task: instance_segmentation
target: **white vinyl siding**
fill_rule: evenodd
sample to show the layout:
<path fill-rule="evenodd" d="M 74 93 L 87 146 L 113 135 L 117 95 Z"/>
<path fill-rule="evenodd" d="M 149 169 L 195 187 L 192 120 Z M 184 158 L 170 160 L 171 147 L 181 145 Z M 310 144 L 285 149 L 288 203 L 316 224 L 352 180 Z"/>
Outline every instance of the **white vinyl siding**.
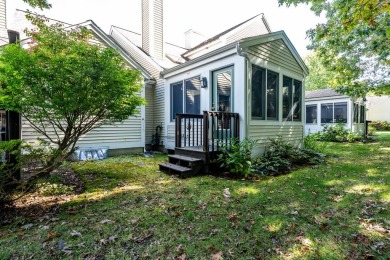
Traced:
<path fill-rule="evenodd" d="M 164 134 L 166 131 L 166 129 L 164 129 L 165 123 L 165 112 L 166 114 L 165 107 L 165 89 L 164 80 L 160 78 L 157 82 L 155 90 L 154 101 L 154 128 L 159 125 L 161 124 L 163 127 L 160 140 L 162 140 L 167 136 Z"/>
<path fill-rule="evenodd" d="M 6 44 L 8 44 L 8 35 L 7 31 L 6 14 L 6 0 L 0 0 L 0 46 Z"/>
<path fill-rule="evenodd" d="M 163 0 L 143 0 L 142 3 L 142 49 L 151 56 L 159 59 L 163 59 Z"/>
<path fill-rule="evenodd" d="M 0 0 L 0 28 L 7 28 L 6 15 L 6 0 Z"/>
<path fill-rule="evenodd" d="M 141 117 L 138 115 L 137 117 L 133 116 L 126 120 L 121 123 L 117 123 L 113 125 L 104 125 L 98 128 L 94 129 L 90 132 L 80 138 L 80 139 L 76 146 L 83 147 L 109 146 L 110 149 L 128 148 L 135 147 L 143 147 L 141 131 L 142 127 Z M 27 120 L 23 119 L 22 122 L 22 139 L 28 143 L 33 144 L 37 143 L 37 137 L 43 138 L 43 136 L 39 135 L 30 125 Z M 48 128 L 47 132 L 53 139 L 56 136 L 53 128 Z"/>
<path fill-rule="evenodd" d="M 303 70 L 293 56 L 288 48 L 284 43 L 282 39 L 277 40 L 258 45 L 249 47 L 248 54 L 252 55 L 273 65 L 283 68 L 299 75 L 303 75 Z"/>
<path fill-rule="evenodd" d="M 111 36 L 124 50 L 128 55 L 132 57 L 147 71 L 157 80 L 156 87 L 152 90 L 146 90 L 146 98 L 148 103 L 145 109 L 145 123 L 146 131 L 145 135 L 146 143 L 148 144 L 150 143 L 152 134 L 154 134 L 156 126 L 160 125 L 165 126 L 165 110 L 164 108 L 165 104 L 164 93 L 165 89 L 164 84 L 164 80 L 160 78 L 160 71 L 157 67 L 157 64 L 152 60 L 145 54 L 140 51 L 138 47 L 122 34 L 119 29 L 113 28 L 111 31 Z M 161 135 L 161 141 L 165 136 L 166 129 L 163 128 Z"/>
<path fill-rule="evenodd" d="M 262 154 L 270 143 L 270 139 L 277 138 L 281 137 L 283 139 L 294 145 L 298 145 L 302 144 L 304 127 L 303 125 L 259 125 L 249 124 L 249 130 L 248 137 L 258 141 L 256 146 L 258 154 Z"/>
<path fill-rule="evenodd" d="M 146 145 L 151 143 L 152 136 L 155 132 L 155 129 L 156 125 L 154 125 L 154 105 L 155 91 L 154 87 L 145 87 L 145 97 L 147 104 L 145 107 L 145 141 Z"/>

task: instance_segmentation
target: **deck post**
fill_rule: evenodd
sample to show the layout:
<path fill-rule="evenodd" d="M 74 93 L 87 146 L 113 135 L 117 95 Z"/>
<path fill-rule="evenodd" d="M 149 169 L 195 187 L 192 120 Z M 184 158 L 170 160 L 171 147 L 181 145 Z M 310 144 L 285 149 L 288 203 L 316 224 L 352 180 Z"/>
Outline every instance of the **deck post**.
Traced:
<path fill-rule="evenodd" d="M 181 116 L 178 114 L 176 114 L 175 121 L 175 125 L 176 129 L 174 130 L 176 130 L 175 147 L 181 147 Z"/>
<path fill-rule="evenodd" d="M 208 111 L 203 111 L 203 151 L 208 153 L 209 151 L 209 115 Z"/>

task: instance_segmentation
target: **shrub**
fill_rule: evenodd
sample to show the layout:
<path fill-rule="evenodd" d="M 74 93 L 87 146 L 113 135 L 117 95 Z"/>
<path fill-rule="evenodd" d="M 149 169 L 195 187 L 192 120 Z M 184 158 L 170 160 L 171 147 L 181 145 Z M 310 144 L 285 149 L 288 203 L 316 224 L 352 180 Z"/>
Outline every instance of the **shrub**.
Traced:
<path fill-rule="evenodd" d="M 377 130 L 378 131 L 390 131 L 390 122 L 384 121 L 373 121 L 369 123 L 369 127 L 370 126 Z"/>
<path fill-rule="evenodd" d="M 252 151 L 254 146 L 257 141 L 252 139 L 246 138 L 241 141 L 233 138 L 231 141 L 231 145 L 222 142 L 219 150 L 220 154 L 218 156 L 218 162 L 221 167 L 227 169 L 232 173 L 245 175 L 243 177 L 248 177 L 252 170 Z"/>
<path fill-rule="evenodd" d="M 308 135 L 304 137 L 303 142 L 303 146 L 304 148 L 313 150 L 319 153 L 324 153 L 325 150 L 329 143 L 322 141 L 317 140 L 319 139 L 317 135 L 315 134 L 311 134 L 309 133 Z"/>
<path fill-rule="evenodd" d="M 339 123 L 341 124 L 333 125 L 325 125 L 322 131 L 321 131 L 317 133 L 313 134 L 314 138 L 320 141 L 335 142 L 350 142 L 361 141 L 363 140 L 363 136 L 359 135 L 360 134 L 353 133 L 348 130 L 344 128 L 344 123 Z"/>
<path fill-rule="evenodd" d="M 270 175 L 274 176 L 290 172 L 293 165 L 308 165 L 318 164 L 323 161 L 323 155 L 311 149 L 307 148 L 300 148 L 292 145 L 287 141 L 280 138 L 275 139 L 270 139 L 270 145 L 268 146 L 264 156 L 257 158 L 254 163 L 254 167 L 258 173 L 265 175 Z"/>
<path fill-rule="evenodd" d="M 370 125 L 368 127 L 367 135 L 370 136 L 374 136 L 375 135 L 377 130 L 376 129 L 376 128 Z"/>

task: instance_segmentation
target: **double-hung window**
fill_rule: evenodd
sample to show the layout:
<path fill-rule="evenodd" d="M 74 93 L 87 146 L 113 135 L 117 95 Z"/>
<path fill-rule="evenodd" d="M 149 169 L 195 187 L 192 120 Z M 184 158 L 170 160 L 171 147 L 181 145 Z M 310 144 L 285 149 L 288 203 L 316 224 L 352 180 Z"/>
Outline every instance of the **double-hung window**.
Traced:
<path fill-rule="evenodd" d="M 278 96 L 279 78 L 279 74 L 270 70 L 259 67 L 255 65 L 252 65 L 252 119 L 267 120 L 278 120 Z"/>
<path fill-rule="evenodd" d="M 175 83 L 171 84 L 171 120 L 175 119 L 176 114 L 180 114 L 184 113 L 189 114 L 200 114 L 200 77 L 198 76 Z"/>
<path fill-rule="evenodd" d="M 283 101 L 283 118 L 287 121 L 301 121 L 302 115 L 301 117 L 302 112 L 301 108 L 302 104 L 302 82 L 283 75 L 283 87 L 282 91 Z"/>

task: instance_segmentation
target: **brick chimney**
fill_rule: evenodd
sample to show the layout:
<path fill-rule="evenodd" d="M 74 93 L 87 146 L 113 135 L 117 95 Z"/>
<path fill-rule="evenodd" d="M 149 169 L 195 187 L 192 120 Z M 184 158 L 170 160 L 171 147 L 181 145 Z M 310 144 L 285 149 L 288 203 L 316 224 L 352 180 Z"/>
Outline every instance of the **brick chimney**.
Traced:
<path fill-rule="evenodd" d="M 8 44 L 9 42 L 7 29 L 6 10 L 6 0 L 0 0 L 0 45 Z"/>
<path fill-rule="evenodd" d="M 163 0 L 142 0 L 142 49 L 148 54 L 152 57 L 160 59 L 164 58 L 163 21 Z"/>

